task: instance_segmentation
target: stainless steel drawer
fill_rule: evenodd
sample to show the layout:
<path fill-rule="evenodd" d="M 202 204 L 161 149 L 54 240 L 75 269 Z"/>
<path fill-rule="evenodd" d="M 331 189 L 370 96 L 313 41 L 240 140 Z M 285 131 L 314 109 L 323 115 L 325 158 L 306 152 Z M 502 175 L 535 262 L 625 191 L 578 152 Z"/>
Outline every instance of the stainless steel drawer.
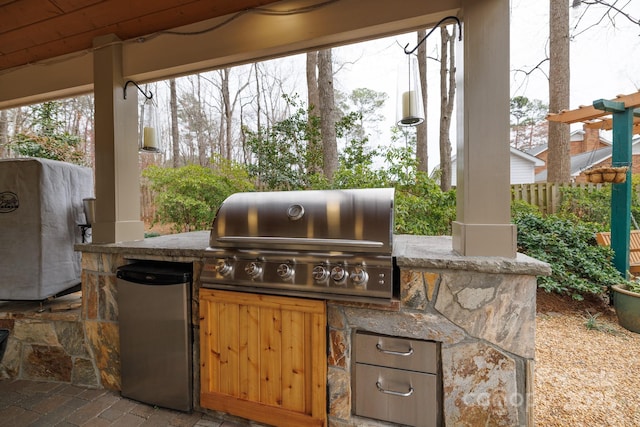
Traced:
<path fill-rule="evenodd" d="M 355 362 L 396 368 L 414 371 L 436 374 L 438 373 L 438 348 L 435 342 L 412 340 L 410 339 L 371 334 L 364 332 L 357 332 L 355 339 Z"/>
<path fill-rule="evenodd" d="M 418 427 L 434 427 L 438 425 L 438 398 L 437 375 L 403 370 L 365 364 L 356 363 L 356 376 L 355 409 L 356 415 Z"/>

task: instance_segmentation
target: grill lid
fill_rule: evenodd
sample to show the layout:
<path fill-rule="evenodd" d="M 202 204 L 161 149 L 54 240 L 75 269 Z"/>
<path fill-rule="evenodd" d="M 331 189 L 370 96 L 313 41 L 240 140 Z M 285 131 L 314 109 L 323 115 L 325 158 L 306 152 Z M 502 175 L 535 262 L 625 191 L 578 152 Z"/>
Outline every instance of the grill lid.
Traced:
<path fill-rule="evenodd" d="M 236 193 L 227 198 L 220 207 L 213 222 L 209 243 L 211 248 L 256 248 L 266 250 L 277 249 L 378 253 L 391 255 L 392 247 L 394 188 L 380 188 L 375 189 L 323 190 L 260 192 Z"/>

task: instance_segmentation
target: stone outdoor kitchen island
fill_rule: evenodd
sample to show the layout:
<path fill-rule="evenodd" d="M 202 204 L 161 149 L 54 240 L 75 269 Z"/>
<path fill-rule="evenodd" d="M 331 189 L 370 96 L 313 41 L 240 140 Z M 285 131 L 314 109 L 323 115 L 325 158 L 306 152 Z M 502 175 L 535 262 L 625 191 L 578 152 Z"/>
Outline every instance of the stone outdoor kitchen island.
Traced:
<path fill-rule="evenodd" d="M 327 359 L 328 425 L 338 426 L 394 425 L 355 415 L 353 384 L 353 338 L 356 331 L 437 342 L 440 350 L 441 378 L 441 417 L 444 425 L 533 426 L 533 400 L 536 276 L 550 274 L 549 265 L 520 254 L 515 258 L 487 257 L 462 257 L 452 252 L 450 237 L 395 236 L 393 252 L 400 270 L 400 296 L 386 305 L 327 301 L 327 313 L 329 354 Z M 119 360 L 117 338 L 117 308 L 112 304 L 116 267 L 134 260 L 148 259 L 169 261 L 194 262 L 194 278 L 192 327 L 194 331 L 194 366 L 200 366 L 198 305 L 199 279 L 208 239 L 208 232 L 196 232 L 107 245 L 77 245 L 83 252 L 83 279 L 85 328 L 103 387 L 119 388 Z M 195 409 L 207 411 L 198 405 L 199 387 L 199 371 L 194 369 Z"/>

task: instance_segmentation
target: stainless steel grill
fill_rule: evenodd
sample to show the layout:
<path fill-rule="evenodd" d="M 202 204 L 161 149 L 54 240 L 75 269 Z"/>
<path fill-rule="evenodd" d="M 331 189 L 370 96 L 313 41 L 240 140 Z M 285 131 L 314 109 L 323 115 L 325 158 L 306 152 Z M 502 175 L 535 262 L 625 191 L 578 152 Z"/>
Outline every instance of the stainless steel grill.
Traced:
<path fill-rule="evenodd" d="M 267 293 L 308 296 L 332 299 L 390 299 L 393 294 L 393 262 L 392 255 L 394 190 L 385 189 L 372 189 L 238 193 L 227 198 L 218 211 L 212 226 L 207 258 L 202 275 L 202 286 Z"/>

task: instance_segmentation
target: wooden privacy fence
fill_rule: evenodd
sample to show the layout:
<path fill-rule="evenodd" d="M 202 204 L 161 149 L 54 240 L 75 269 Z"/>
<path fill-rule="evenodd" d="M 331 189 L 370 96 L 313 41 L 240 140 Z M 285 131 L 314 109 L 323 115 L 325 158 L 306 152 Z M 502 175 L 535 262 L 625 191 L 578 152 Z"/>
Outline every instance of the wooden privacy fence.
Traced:
<path fill-rule="evenodd" d="M 533 184 L 517 184 L 511 185 L 512 200 L 522 200 L 538 207 L 543 214 L 552 214 L 557 212 L 561 203 L 561 188 L 582 188 L 588 190 L 593 190 L 601 188 L 603 184 L 583 183 L 569 183 L 565 184 L 547 183 L 537 183 Z"/>

